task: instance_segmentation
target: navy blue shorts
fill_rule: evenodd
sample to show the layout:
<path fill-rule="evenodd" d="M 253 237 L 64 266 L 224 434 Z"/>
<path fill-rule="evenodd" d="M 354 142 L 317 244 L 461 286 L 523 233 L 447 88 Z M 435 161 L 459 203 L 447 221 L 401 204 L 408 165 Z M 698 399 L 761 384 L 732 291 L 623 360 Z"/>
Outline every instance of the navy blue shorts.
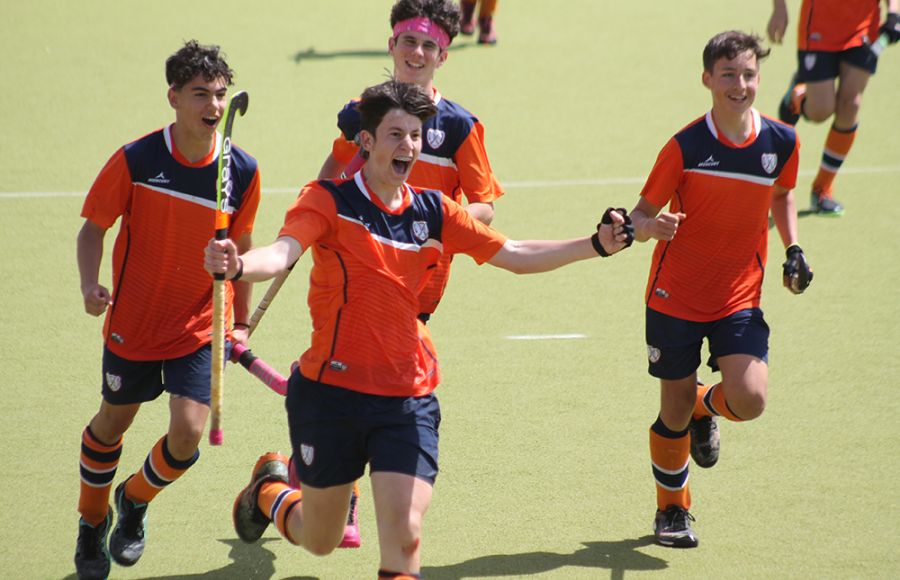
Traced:
<path fill-rule="evenodd" d="M 798 59 L 797 82 L 804 83 L 831 80 L 839 77 L 840 63 L 845 62 L 872 74 L 876 72 L 878 58 L 867 44 L 838 52 L 808 51 L 798 51 Z"/>
<path fill-rule="evenodd" d="M 438 433 L 441 416 L 438 399 L 432 394 L 421 397 L 394 397 L 366 394 L 310 380 L 295 370 L 289 379 L 286 405 L 293 454 L 292 463 L 300 481 L 311 486 L 324 488 L 356 481 L 364 474 L 366 464 L 370 464 L 370 472 L 395 472 L 410 475 L 433 484 L 438 472 Z"/>
<path fill-rule="evenodd" d="M 646 338 L 649 364 L 648 373 L 655 377 L 667 380 L 678 380 L 689 376 L 700 367 L 702 341 L 707 338 L 710 356 L 707 363 L 714 373 L 718 371 L 717 359 L 722 356 L 737 354 L 748 354 L 767 362 L 769 329 L 759 308 L 741 310 L 717 321 L 707 322 L 693 322 L 666 315 L 646 308 Z"/>
<path fill-rule="evenodd" d="M 148 402 L 156 399 L 165 391 L 171 394 L 186 397 L 206 405 L 210 404 L 210 387 L 212 355 L 211 346 L 207 344 L 196 351 L 185 356 L 173 359 L 144 361 L 134 361 L 117 356 L 105 347 L 103 352 L 102 373 L 102 396 L 109 404 L 120 405 Z M 227 360 L 231 344 L 226 343 L 225 359 Z"/>

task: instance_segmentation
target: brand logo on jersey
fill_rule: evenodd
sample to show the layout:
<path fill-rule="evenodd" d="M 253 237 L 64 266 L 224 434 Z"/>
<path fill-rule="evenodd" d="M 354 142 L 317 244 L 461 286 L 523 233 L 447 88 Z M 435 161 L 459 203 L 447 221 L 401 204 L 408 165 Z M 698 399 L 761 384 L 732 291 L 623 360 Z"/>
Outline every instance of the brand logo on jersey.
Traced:
<path fill-rule="evenodd" d="M 804 57 L 804 66 L 806 70 L 811 70 L 814 68 L 816 61 L 816 54 L 806 54 Z"/>
<path fill-rule="evenodd" d="M 111 391 L 116 392 L 120 390 L 122 385 L 122 380 L 121 376 L 112 374 L 107 372 L 105 376 L 107 386 Z"/>
<path fill-rule="evenodd" d="M 427 143 L 432 149 L 436 149 L 440 147 L 443 143 L 445 139 L 445 132 L 441 130 L 437 129 L 429 128 L 426 135 Z"/>
<path fill-rule="evenodd" d="M 305 465 L 311 466 L 314 459 L 315 451 L 313 446 L 305 444 L 301 444 L 301 458 Z"/>
<path fill-rule="evenodd" d="M 654 292 L 658 297 L 665 299 L 669 298 L 669 293 L 665 290 L 661 288 L 656 288 Z"/>
<path fill-rule="evenodd" d="M 148 182 L 153 183 L 162 184 L 166 184 L 171 183 L 169 179 L 165 177 L 164 172 L 160 172 L 158 175 L 152 178 L 148 179 Z"/>
<path fill-rule="evenodd" d="M 347 370 L 347 365 L 339 361 L 333 360 L 329 364 L 330 369 L 336 371 L 341 372 Z"/>
<path fill-rule="evenodd" d="M 429 231 L 427 222 L 423 221 L 414 221 L 412 224 L 412 232 L 415 239 L 420 243 L 424 242 L 428 239 Z"/>
<path fill-rule="evenodd" d="M 649 362 L 654 363 L 658 362 L 661 357 L 661 352 L 659 348 L 649 345 L 647 345 L 648 358 Z"/>
<path fill-rule="evenodd" d="M 761 163 L 763 168 L 767 174 L 771 174 L 775 169 L 777 165 L 778 158 L 776 153 L 764 153 L 761 157 Z"/>
<path fill-rule="evenodd" d="M 706 160 L 698 164 L 698 167 L 717 167 L 720 162 L 714 159 L 713 155 L 710 155 Z"/>
<path fill-rule="evenodd" d="M 122 344 L 125 342 L 123 337 L 117 333 L 112 333 L 110 337 L 111 339 L 112 340 L 118 344 Z"/>

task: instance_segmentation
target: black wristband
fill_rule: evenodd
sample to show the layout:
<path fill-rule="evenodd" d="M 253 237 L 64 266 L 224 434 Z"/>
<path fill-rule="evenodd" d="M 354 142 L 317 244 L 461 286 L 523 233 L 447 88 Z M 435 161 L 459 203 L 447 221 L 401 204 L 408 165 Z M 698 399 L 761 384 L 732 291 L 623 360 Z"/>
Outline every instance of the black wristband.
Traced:
<path fill-rule="evenodd" d="M 233 324 L 233 328 L 242 327 L 249 329 L 250 328 L 249 324 L 242 322 L 234 322 Z"/>
<path fill-rule="evenodd" d="M 230 278 L 230 281 L 234 282 L 239 280 L 243 274 L 243 260 L 239 257 L 237 257 L 238 265 L 238 269 L 234 277 Z"/>
<path fill-rule="evenodd" d="M 611 256 L 604 248 L 599 239 L 599 231 L 590 237 L 591 243 L 595 251 L 602 257 L 606 257 Z M 599 228 L 600 223 L 597 227 Z"/>

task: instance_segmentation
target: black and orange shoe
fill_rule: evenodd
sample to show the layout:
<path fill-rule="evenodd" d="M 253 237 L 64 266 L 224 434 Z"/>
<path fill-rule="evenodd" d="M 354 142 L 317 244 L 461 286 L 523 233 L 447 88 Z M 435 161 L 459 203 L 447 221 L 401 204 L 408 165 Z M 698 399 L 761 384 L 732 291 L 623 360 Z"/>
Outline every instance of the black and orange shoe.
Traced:
<path fill-rule="evenodd" d="M 794 75 L 786 92 L 779 103 L 779 109 L 778 116 L 781 121 L 790 125 L 796 125 L 800 118 L 802 113 L 802 102 L 805 97 L 806 91 L 806 84 L 796 82 L 796 75 Z"/>
<path fill-rule="evenodd" d="M 713 467 L 718 462 L 720 446 L 720 435 L 716 418 L 711 415 L 697 419 L 693 417 L 689 424 L 689 430 L 691 439 L 690 448 L 691 456 L 695 464 L 703 468 Z"/>
<path fill-rule="evenodd" d="M 104 580 L 108 577 L 111 567 L 110 555 L 107 546 L 107 536 L 111 527 L 112 516 L 110 508 L 104 521 L 96 526 L 92 526 L 83 519 L 79 519 L 79 529 L 74 560 L 78 580 Z"/>
<path fill-rule="evenodd" d="M 843 215 L 844 211 L 844 206 L 838 201 L 834 199 L 831 193 L 823 193 L 811 191 L 811 210 L 820 215 L 831 217 L 839 217 Z"/>
<path fill-rule="evenodd" d="M 253 543 L 261 537 L 271 520 L 258 506 L 259 491 L 263 484 L 269 481 L 275 481 L 288 484 L 289 480 L 288 458 L 277 452 L 270 452 L 261 456 L 255 464 L 252 476 L 249 485 L 242 490 L 235 499 L 233 506 L 233 522 L 235 530 L 240 539 L 247 543 Z"/>

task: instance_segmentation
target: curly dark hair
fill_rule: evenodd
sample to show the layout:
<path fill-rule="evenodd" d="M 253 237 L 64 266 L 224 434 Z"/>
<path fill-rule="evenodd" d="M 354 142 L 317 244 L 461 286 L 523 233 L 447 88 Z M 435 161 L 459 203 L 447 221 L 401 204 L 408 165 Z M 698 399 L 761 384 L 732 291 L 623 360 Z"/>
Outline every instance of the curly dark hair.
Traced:
<path fill-rule="evenodd" d="M 710 39 L 703 51 L 703 65 L 705 71 L 712 72 L 716 61 L 722 58 L 731 59 L 748 50 L 754 53 L 758 62 L 770 55 L 770 49 L 764 48 L 761 44 L 762 40 L 759 36 L 733 30 L 720 33 Z"/>
<path fill-rule="evenodd" d="M 185 45 L 166 60 L 166 80 L 171 88 L 180 89 L 188 82 L 201 73 L 206 81 L 212 81 L 218 78 L 223 78 L 227 85 L 232 85 L 233 72 L 224 59 L 224 55 L 220 53 L 220 47 L 216 45 L 201 45 L 195 40 L 186 41 Z"/>
<path fill-rule="evenodd" d="M 435 114 L 437 109 L 430 94 L 419 85 L 400 82 L 395 79 L 391 79 L 378 85 L 369 87 L 362 93 L 361 98 L 356 107 L 361 117 L 361 129 L 375 135 L 377 129 L 386 114 L 393 109 L 401 109 L 410 114 L 417 117 L 423 122 Z"/>
<path fill-rule="evenodd" d="M 392 8 L 390 16 L 390 24 L 392 29 L 399 22 L 417 17 L 426 17 L 443 29 L 448 34 L 451 42 L 458 35 L 460 28 L 460 11 L 458 5 L 451 0 L 398 0 Z"/>

